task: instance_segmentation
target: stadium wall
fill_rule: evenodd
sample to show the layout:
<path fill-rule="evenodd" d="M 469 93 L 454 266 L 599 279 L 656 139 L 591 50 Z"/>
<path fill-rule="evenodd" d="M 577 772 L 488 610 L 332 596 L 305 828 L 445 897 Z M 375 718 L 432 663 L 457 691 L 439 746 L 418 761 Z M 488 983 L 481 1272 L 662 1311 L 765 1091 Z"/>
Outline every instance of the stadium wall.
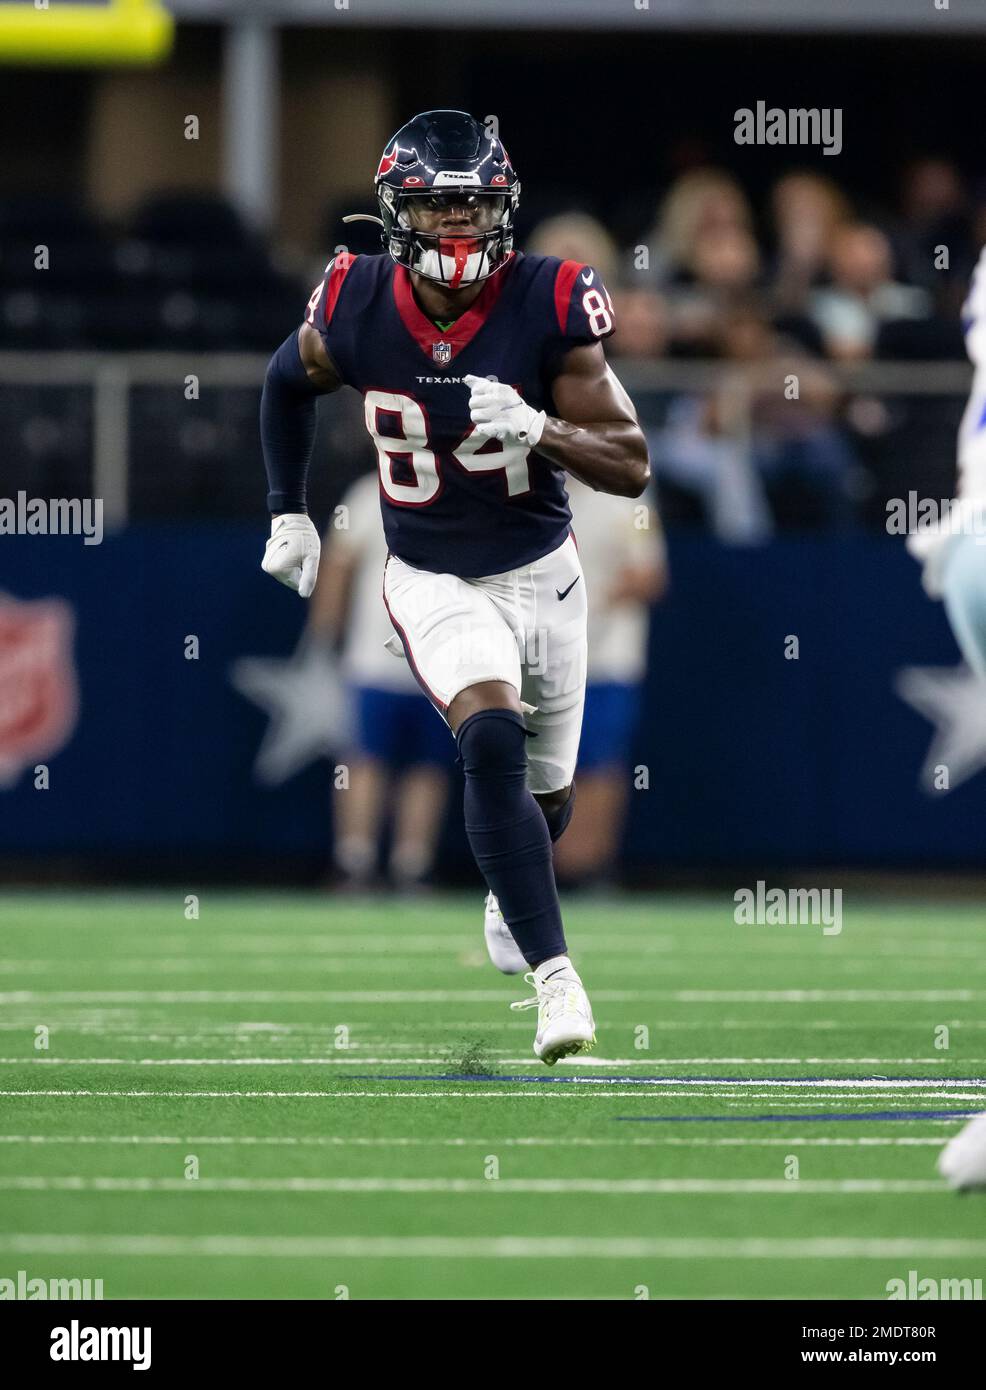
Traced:
<path fill-rule="evenodd" d="M 654 617 L 645 713 L 633 761 L 649 787 L 633 791 L 624 862 L 632 878 L 734 865 L 839 864 L 865 867 L 981 867 L 986 778 L 979 776 L 946 795 L 920 791 L 918 777 L 933 729 L 894 693 L 895 675 L 904 666 L 953 666 L 958 656 L 940 608 L 923 597 L 917 567 L 891 537 L 785 538 L 758 549 L 727 549 L 704 535 L 671 536 L 672 592 Z M 253 526 L 135 526 L 86 548 L 79 537 L 6 537 L 0 555 L 0 814 L 0 854 L 9 863 L 39 857 L 112 876 L 186 861 L 217 870 L 249 861 L 252 874 L 279 883 L 309 871 L 325 853 L 332 776 L 329 762 L 313 763 L 279 787 L 258 786 L 251 772 L 268 716 L 232 687 L 230 670 L 239 657 L 286 658 L 298 639 L 304 610 L 295 596 L 264 579 L 257 563 L 263 537 Z M 458 815 L 450 815 L 441 870 L 451 880 L 469 871 Z M 55 599 L 66 607 L 26 606 L 27 601 Z M 38 766 L 48 767 L 48 786 L 36 787 Z M 71 711 L 73 682 L 78 688 L 78 718 Z"/>

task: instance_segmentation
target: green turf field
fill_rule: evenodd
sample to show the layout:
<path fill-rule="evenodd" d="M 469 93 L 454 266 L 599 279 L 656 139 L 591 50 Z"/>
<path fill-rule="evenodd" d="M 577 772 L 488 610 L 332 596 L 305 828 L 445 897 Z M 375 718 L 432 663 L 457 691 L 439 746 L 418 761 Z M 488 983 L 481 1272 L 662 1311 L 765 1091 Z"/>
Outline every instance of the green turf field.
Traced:
<path fill-rule="evenodd" d="M 986 1279 L 986 1196 L 954 1196 L 935 1175 L 936 1153 L 966 1113 L 986 1108 L 986 971 L 982 908 L 957 904 L 934 909 L 846 897 L 842 935 L 825 937 L 818 926 L 736 926 L 731 897 L 589 900 L 565 910 L 571 948 L 590 991 L 599 1025 L 596 1053 L 547 1069 L 530 1054 L 535 1015 L 507 1009 L 528 987 L 498 974 L 484 957 L 481 895 L 409 902 L 204 893 L 198 921 L 185 920 L 183 894 L 10 894 L 0 897 L 0 1276 L 103 1278 L 105 1297 L 458 1298 L 885 1297 L 889 1278 Z M 36 1029 L 50 1029 L 47 1051 L 36 1049 Z"/>

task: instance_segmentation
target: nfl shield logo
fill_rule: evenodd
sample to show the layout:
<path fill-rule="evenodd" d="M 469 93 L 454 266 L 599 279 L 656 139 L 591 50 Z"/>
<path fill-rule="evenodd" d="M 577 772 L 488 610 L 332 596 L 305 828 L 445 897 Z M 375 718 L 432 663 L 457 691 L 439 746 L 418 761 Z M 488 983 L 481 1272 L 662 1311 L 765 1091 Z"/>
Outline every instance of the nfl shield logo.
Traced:
<path fill-rule="evenodd" d="M 451 358 L 451 344 L 443 341 L 432 344 L 432 350 L 433 360 L 440 365 L 447 365 Z"/>

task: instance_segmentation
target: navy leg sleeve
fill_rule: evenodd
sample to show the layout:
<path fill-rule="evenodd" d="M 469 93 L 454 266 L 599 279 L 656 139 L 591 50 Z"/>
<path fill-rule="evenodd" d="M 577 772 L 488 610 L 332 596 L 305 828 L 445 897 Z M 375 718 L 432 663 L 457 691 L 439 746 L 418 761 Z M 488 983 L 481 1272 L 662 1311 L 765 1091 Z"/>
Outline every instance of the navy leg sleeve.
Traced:
<path fill-rule="evenodd" d="M 457 734 L 460 761 L 465 774 L 464 810 L 467 836 L 475 858 L 524 957 L 533 968 L 546 959 L 567 953 L 554 875 L 550 833 L 544 816 L 527 787 L 526 729 L 520 715 L 510 710 L 490 709 L 477 712 L 465 719 Z"/>
<path fill-rule="evenodd" d="M 277 350 L 268 364 L 261 401 L 260 418 L 262 446 L 268 482 L 268 505 L 271 513 L 303 513 L 307 511 L 306 484 L 317 424 L 316 388 L 311 383 L 301 359 L 296 329 Z"/>

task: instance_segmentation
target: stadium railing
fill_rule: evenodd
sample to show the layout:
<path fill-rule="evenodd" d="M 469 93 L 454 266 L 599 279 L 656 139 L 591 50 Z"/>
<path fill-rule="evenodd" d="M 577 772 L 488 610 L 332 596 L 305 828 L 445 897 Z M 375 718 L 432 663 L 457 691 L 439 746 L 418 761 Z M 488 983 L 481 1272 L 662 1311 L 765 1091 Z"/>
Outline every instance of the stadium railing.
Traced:
<path fill-rule="evenodd" d="M 0 352 L 0 424 L 7 447 L 6 491 L 102 498 L 105 527 L 110 530 L 137 519 L 256 516 L 262 505 L 257 479 L 263 477 L 256 409 L 268 358 L 262 353 Z M 971 382 L 971 369 L 965 362 L 941 361 L 880 362 L 851 364 L 813 363 L 845 396 L 885 399 L 929 417 L 931 401 L 950 408 L 928 446 L 929 483 L 936 497 L 954 467 L 954 427 Z M 708 395 L 721 390 L 728 374 L 731 429 L 739 440 L 750 437 L 753 400 L 766 390 L 782 398 L 787 363 L 739 364 L 716 361 L 642 360 L 619 358 L 615 365 L 647 424 L 658 427 L 668 400 L 685 395 Z M 343 394 L 323 416 L 320 429 L 331 435 L 332 456 L 340 465 L 318 484 L 323 502 L 373 457 L 358 421 L 361 413 Z"/>

